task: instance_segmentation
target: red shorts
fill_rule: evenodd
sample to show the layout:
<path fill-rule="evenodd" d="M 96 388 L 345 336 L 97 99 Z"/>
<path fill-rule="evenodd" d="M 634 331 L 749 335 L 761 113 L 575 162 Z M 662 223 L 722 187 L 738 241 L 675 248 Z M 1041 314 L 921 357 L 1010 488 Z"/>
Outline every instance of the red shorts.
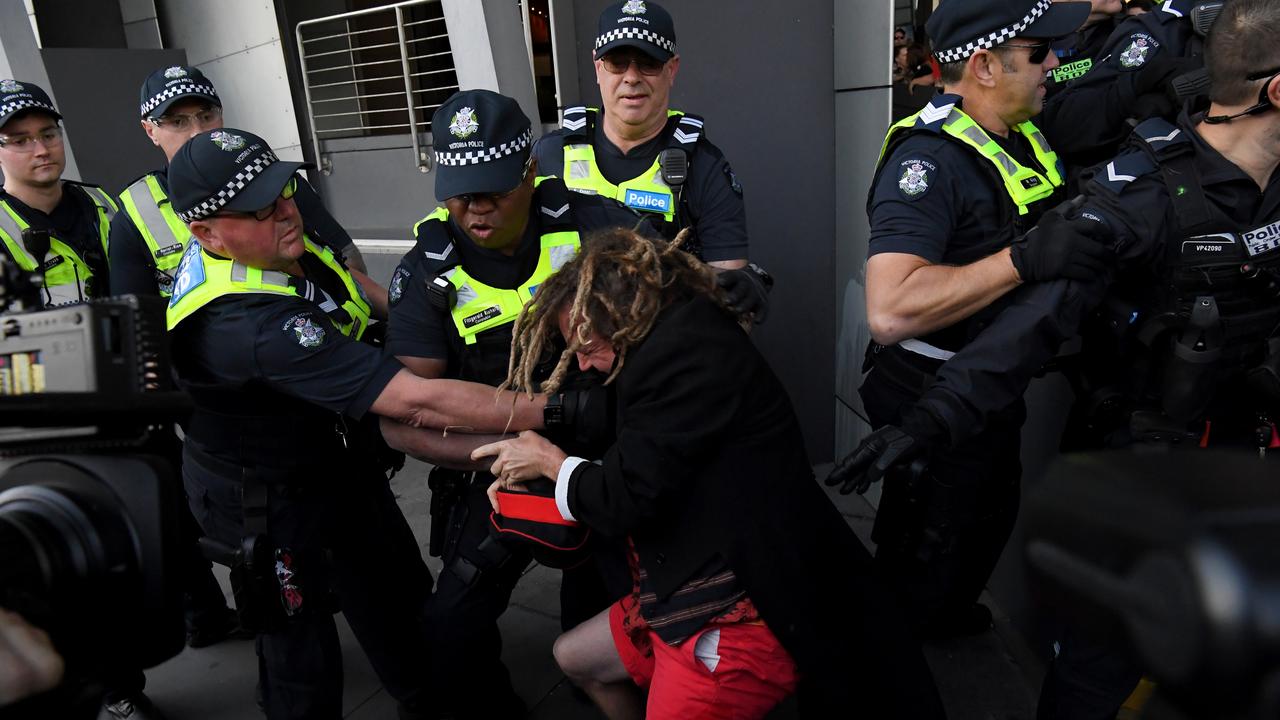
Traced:
<path fill-rule="evenodd" d="M 782 700 L 794 692 L 798 676 L 794 662 L 770 630 L 761 622 L 710 624 L 676 646 L 667 645 L 649 628 L 633 628 L 630 635 L 624 627 L 625 609 L 621 600 L 610 607 L 609 620 L 614 643 L 629 674 L 640 687 L 648 689 L 646 718 L 690 720 L 706 718 L 761 718 Z"/>

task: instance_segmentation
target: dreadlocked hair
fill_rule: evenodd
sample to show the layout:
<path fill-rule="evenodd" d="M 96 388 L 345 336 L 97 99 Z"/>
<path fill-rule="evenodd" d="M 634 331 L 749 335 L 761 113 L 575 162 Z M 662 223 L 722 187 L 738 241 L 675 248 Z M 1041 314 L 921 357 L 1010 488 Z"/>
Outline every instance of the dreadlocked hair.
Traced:
<path fill-rule="evenodd" d="M 500 389 L 522 390 L 528 393 L 557 391 L 578 351 L 597 333 L 612 345 L 617 359 L 606 383 L 612 382 L 624 366 L 628 350 L 643 340 L 651 330 L 660 311 L 675 300 L 705 294 L 723 308 L 713 272 L 693 256 L 680 249 L 690 230 L 682 230 L 672 242 L 648 239 L 631 230 L 617 228 L 592 235 L 583 242 L 581 252 L 540 285 L 535 296 L 515 321 L 508 375 Z M 564 307 L 569 307 L 569 327 L 575 329 L 550 376 L 540 384 L 534 380 L 535 370 L 560 336 L 559 315 Z"/>

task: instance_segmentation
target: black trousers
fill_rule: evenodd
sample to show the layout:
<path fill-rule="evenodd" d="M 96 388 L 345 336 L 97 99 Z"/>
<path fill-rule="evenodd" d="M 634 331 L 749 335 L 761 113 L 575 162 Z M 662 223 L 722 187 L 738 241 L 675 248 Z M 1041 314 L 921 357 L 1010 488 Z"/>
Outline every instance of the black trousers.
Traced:
<path fill-rule="evenodd" d="M 519 544 L 493 541 L 489 532 L 491 507 L 485 492 L 494 478 L 486 474 L 477 474 L 451 510 L 442 555 L 444 566 L 427 609 L 433 653 L 432 675 L 441 691 L 433 701 L 433 709 L 441 718 L 522 718 L 526 707 L 512 687 L 509 671 L 501 660 L 502 640 L 497 621 L 508 607 L 512 591 L 532 559 L 530 551 Z M 568 630 L 599 612 L 631 588 L 624 556 L 618 555 L 627 585 L 619 592 L 617 581 L 608 582 L 598 568 L 595 557 L 577 567 L 563 572 L 560 597 L 562 629 Z"/>
<path fill-rule="evenodd" d="M 292 616 L 280 611 L 278 621 L 257 637 L 260 679 L 267 715 L 271 720 L 341 718 L 343 681 L 340 646 L 332 612 L 341 610 L 388 693 L 399 701 L 402 717 L 412 717 L 430 705 L 430 656 L 424 612 L 432 581 L 416 541 L 381 472 L 372 467 L 362 469 L 335 467 L 327 477 L 308 485 L 267 487 L 268 541 L 275 553 L 277 581 L 286 579 L 301 597 L 301 606 Z M 240 481 L 209 480 L 210 472 L 190 472 L 202 466 L 187 452 L 184 477 L 192 510 L 205 533 L 225 543 L 238 545 L 244 535 Z M 286 588 L 280 587 L 280 606 L 287 604 Z M 282 572 L 288 554 L 288 573 Z"/>
<path fill-rule="evenodd" d="M 928 633 L 969 608 L 978 599 L 1012 532 L 1020 500 L 1020 435 L 1026 408 L 1020 401 L 993 418 L 987 429 L 957 448 L 935 453 L 922 477 L 912 479 L 905 472 L 886 477 L 872 535 L 877 544 L 876 563 L 891 591 L 895 593 L 918 631 Z M 876 366 L 859 389 L 869 419 L 874 427 L 900 423 L 903 411 L 917 400 L 927 378 L 922 376 L 918 385 Z"/>
<path fill-rule="evenodd" d="M 1142 677 L 1142 671 L 1125 643 L 1126 630 L 1117 623 L 1098 621 L 1089 623 L 1073 618 L 1065 626 L 1060 637 L 1058 655 L 1049 663 L 1037 708 L 1037 720 L 1113 720 Z"/>

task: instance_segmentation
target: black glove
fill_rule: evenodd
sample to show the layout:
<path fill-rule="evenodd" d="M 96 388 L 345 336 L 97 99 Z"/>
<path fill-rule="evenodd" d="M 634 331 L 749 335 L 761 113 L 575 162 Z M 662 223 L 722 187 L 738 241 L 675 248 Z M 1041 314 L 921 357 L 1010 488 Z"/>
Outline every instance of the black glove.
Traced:
<path fill-rule="evenodd" d="M 1105 227 L 1094 221 L 1085 218 L 1067 219 L 1057 211 L 1043 215 L 1037 226 L 1011 244 L 1011 260 L 1022 282 L 1042 282 L 1062 278 L 1084 282 L 1092 280 L 1115 267 L 1115 253 L 1105 242 Z"/>
<path fill-rule="evenodd" d="M 603 385 L 592 385 L 575 389 L 565 389 L 548 397 L 544 413 L 544 435 L 554 443 L 569 452 L 584 452 L 592 456 L 599 455 L 616 440 L 614 396 L 611 388 Z"/>
<path fill-rule="evenodd" d="M 880 428 L 864 439 L 855 450 L 840 461 L 825 480 L 827 486 L 841 485 L 840 494 L 848 494 L 853 491 L 863 495 L 875 482 L 880 481 L 890 469 L 900 467 L 905 468 L 918 458 L 924 457 L 935 447 L 945 442 L 948 434 L 942 423 L 930 413 L 919 410 L 910 410 L 903 417 L 902 427 L 889 425 Z"/>
<path fill-rule="evenodd" d="M 767 318 L 769 303 L 769 292 L 773 283 L 772 278 L 762 269 L 752 264 L 744 268 L 720 271 L 716 276 L 717 283 L 730 310 L 739 314 L 751 314 L 754 324 L 760 324 Z"/>

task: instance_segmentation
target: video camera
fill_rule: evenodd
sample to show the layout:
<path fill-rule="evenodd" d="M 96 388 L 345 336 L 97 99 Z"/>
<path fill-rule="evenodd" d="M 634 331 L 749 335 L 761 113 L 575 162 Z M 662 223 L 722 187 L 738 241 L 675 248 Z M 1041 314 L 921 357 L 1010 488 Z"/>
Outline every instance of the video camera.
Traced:
<path fill-rule="evenodd" d="M 172 434 L 173 423 L 189 410 L 189 399 L 174 390 L 167 362 L 163 299 L 128 296 L 36 311 L 41 280 L 0 259 L 0 461 L 0 605 L 46 631 L 67 664 L 62 687 L 0 710 L 0 716 L 67 718 L 97 712 L 103 681 L 114 670 L 148 668 L 180 652 L 185 638 L 176 560 L 180 541 L 176 519 L 182 497 L 178 480 L 166 461 L 146 453 L 153 438 Z"/>

